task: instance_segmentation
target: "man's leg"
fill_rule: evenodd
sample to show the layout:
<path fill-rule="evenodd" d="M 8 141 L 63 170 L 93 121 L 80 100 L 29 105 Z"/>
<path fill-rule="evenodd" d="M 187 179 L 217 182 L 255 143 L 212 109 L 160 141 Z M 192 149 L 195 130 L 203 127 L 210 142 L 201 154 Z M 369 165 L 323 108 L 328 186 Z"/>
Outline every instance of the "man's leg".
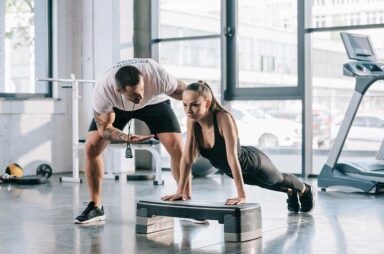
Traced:
<path fill-rule="evenodd" d="M 90 199 L 95 202 L 95 206 L 101 206 L 102 181 L 104 172 L 104 165 L 102 155 L 103 151 L 109 143 L 109 142 L 105 140 L 99 135 L 97 131 L 89 131 L 88 134 L 85 149 L 86 147 L 86 176 L 89 190 L 90 194 Z"/>
<path fill-rule="evenodd" d="M 167 132 L 165 133 L 160 133 L 156 134 L 160 141 L 163 145 L 171 157 L 171 170 L 172 174 L 176 181 L 178 184 L 178 182 L 180 175 L 180 164 L 182 153 L 182 138 L 181 133 L 171 132 Z M 191 178 L 190 176 L 186 186 L 185 195 L 190 198 L 191 196 Z"/>

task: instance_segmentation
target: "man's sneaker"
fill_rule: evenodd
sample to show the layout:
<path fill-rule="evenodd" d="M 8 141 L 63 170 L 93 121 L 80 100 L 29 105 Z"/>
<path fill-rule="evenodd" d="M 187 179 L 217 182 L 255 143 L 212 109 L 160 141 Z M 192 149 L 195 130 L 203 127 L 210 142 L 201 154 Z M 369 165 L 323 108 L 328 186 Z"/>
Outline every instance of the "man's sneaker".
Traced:
<path fill-rule="evenodd" d="M 287 205 L 289 211 L 292 212 L 299 212 L 300 208 L 299 200 L 297 191 L 292 191 L 291 194 L 292 195 L 288 194 Z"/>
<path fill-rule="evenodd" d="M 101 221 L 105 220 L 104 210 L 102 206 L 100 209 L 99 207 L 95 206 L 95 202 L 91 201 L 93 202 L 88 203 L 87 207 L 86 208 L 74 221 L 75 224 L 85 224 L 94 222 Z"/>
<path fill-rule="evenodd" d="M 302 195 L 298 196 L 300 197 L 301 208 L 300 211 L 303 212 L 309 212 L 313 209 L 314 205 L 314 201 L 312 191 L 312 187 L 309 185 L 305 183 L 306 190 L 305 191 Z"/>

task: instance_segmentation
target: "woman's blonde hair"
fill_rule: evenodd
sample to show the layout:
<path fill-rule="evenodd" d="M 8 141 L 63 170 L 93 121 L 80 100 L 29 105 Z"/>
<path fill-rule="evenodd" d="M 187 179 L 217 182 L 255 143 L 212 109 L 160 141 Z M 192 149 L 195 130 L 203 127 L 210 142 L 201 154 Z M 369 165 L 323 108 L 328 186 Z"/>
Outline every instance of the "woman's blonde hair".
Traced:
<path fill-rule="evenodd" d="M 211 102 L 209 109 L 210 112 L 224 112 L 229 113 L 233 120 L 234 120 L 232 115 L 231 115 L 229 111 L 226 110 L 216 98 L 213 93 L 211 88 L 205 81 L 199 80 L 199 81 L 189 84 L 185 89 L 185 91 L 192 91 L 197 92 L 199 96 L 203 96 L 205 99 L 209 99 Z M 195 161 L 199 153 L 199 147 L 198 143 L 199 141 L 197 137 L 202 137 L 202 134 L 201 129 L 197 122 L 195 122 L 193 126 L 192 141 L 192 157 Z"/>

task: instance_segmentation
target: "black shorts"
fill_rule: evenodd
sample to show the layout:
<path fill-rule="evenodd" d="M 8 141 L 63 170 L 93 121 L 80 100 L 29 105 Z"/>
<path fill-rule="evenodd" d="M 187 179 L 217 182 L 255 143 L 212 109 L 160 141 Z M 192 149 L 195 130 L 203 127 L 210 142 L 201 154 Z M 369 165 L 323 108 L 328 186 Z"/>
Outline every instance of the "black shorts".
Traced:
<path fill-rule="evenodd" d="M 113 109 L 115 113 L 115 121 L 113 122 L 113 126 L 118 129 L 123 130 L 126 125 L 132 118 L 141 120 L 146 123 L 152 135 L 153 134 L 168 132 L 181 133 L 180 126 L 175 114 L 172 108 L 171 109 L 170 101 L 166 99 L 166 101 L 151 105 L 148 105 L 140 109 L 133 111 L 125 111 L 114 107 Z M 93 119 L 88 130 L 89 131 L 93 131 L 97 130 L 97 126 L 95 120 Z"/>

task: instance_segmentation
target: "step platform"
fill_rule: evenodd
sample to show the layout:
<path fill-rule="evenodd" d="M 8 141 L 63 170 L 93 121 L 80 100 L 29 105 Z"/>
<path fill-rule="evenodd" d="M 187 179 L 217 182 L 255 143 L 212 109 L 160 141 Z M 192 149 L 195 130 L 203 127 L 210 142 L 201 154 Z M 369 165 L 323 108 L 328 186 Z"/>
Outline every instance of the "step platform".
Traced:
<path fill-rule="evenodd" d="M 174 217 L 183 218 L 188 218 L 200 220 L 217 220 L 220 224 L 224 224 L 224 237 L 225 241 L 234 242 L 241 242 L 255 239 L 262 236 L 262 229 L 261 208 L 259 204 L 255 203 L 250 203 L 238 205 L 224 205 L 221 203 L 209 203 L 186 201 L 155 201 L 141 200 L 137 202 L 136 225 L 136 233 L 141 234 L 148 234 L 169 229 L 173 229 L 174 225 Z"/>

